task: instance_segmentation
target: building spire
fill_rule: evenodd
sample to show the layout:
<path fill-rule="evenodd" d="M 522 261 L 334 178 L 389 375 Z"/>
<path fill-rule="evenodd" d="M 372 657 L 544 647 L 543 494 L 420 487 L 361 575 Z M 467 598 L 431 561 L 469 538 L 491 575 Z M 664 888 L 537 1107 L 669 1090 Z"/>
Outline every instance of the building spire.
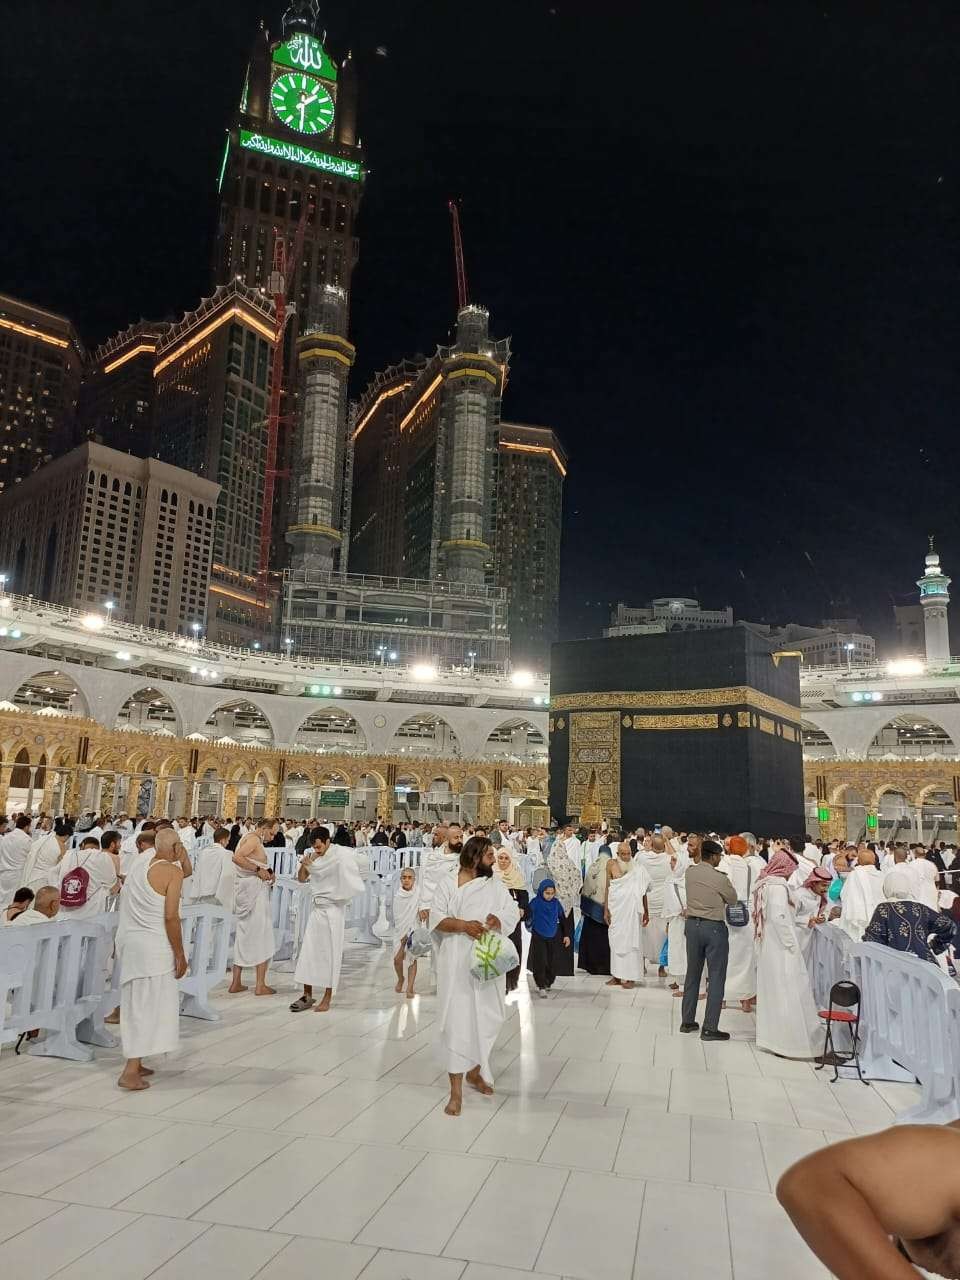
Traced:
<path fill-rule="evenodd" d="M 292 0 L 282 17 L 282 30 L 285 40 L 300 32 L 315 36 L 319 15 L 319 9 L 318 0 Z"/>

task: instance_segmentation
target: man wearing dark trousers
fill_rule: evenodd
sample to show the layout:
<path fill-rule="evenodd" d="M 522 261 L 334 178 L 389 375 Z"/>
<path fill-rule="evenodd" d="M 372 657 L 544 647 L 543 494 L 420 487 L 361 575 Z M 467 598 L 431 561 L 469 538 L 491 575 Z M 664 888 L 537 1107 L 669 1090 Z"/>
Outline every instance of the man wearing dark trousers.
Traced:
<path fill-rule="evenodd" d="M 728 877 L 716 869 L 723 854 L 722 846 L 714 840 L 704 840 L 701 860 L 687 869 L 685 879 L 687 903 L 685 927 L 687 966 L 682 1003 L 681 1033 L 691 1033 L 700 1029 L 696 1017 L 702 972 L 706 962 L 708 977 L 708 993 L 701 1040 L 726 1041 L 731 1037 L 717 1028 L 723 1004 L 729 944 L 725 907 L 738 901 L 736 891 Z"/>

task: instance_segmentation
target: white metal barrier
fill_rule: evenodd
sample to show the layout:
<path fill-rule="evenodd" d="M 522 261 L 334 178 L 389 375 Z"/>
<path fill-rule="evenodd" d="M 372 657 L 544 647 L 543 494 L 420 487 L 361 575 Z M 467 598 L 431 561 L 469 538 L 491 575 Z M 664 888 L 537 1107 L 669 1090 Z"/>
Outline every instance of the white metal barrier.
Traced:
<path fill-rule="evenodd" d="M 29 1049 L 33 1055 L 58 1057 L 76 1061 L 91 1061 L 94 1050 L 80 1041 L 97 1035 L 89 1021 L 100 1007 L 112 937 L 104 916 L 77 921 L 52 921 L 48 924 L 13 926 L 0 929 L 0 1045 L 17 1041 L 22 1033 L 38 1029 L 47 1033 Z M 105 1039 L 94 1039 L 90 1042 L 111 1045 L 116 1042 L 107 1034 Z"/>
<path fill-rule="evenodd" d="M 384 876 L 406 867 L 420 867 L 423 849 L 420 845 L 397 849 L 386 846 L 372 845 L 359 847 L 355 851 L 358 856 L 366 856 L 370 870 Z"/>
<path fill-rule="evenodd" d="M 922 1101 L 897 1116 L 897 1123 L 945 1124 L 960 1118 L 960 986 L 935 964 L 875 943 L 862 943 L 854 947 L 860 973 L 863 1038 L 862 1064 L 865 1076 L 877 1079 L 898 1079 L 897 1067 L 903 1068 L 921 1084 Z"/>
<path fill-rule="evenodd" d="M 855 946 L 848 934 L 836 924 L 828 923 L 813 928 L 806 956 L 806 961 L 814 999 L 819 1009 L 827 1010 L 831 988 L 837 983 L 844 980 L 853 981 L 859 986 L 859 969 L 856 959 Z"/>
<path fill-rule="evenodd" d="M 189 964 L 187 974 L 178 981 L 181 998 L 181 1015 L 211 1021 L 220 1020 L 220 1015 L 209 1004 L 209 993 L 223 981 L 227 966 L 233 920 L 232 912 L 216 904 L 200 903 L 183 907 L 181 913 L 184 948 Z"/>

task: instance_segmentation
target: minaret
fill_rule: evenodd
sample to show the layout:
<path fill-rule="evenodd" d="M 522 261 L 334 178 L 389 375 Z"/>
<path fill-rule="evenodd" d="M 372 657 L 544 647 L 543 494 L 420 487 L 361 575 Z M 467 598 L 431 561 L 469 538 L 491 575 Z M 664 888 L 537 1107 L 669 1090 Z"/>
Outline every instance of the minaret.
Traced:
<path fill-rule="evenodd" d="M 445 536 L 441 542 L 442 574 L 448 581 L 482 585 L 487 561 L 490 556 L 488 503 L 490 483 L 489 459 L 503 372 L 489 337 L 489 318 L 486 308 L 470 303 L 458 312 L 456 345 L 446 350 L 441 372 L 444 384 L 444 410 L 450 459 Z"/>
<path fill-rule="evenodd" d="M 925 559 L 925 568 L 923 576 L 918 582 L 923 615 L 926 657 L 929 662 L 948 662 L 950 657 L 949 630 L 948 623 L 949 587 L 952 580 L 942 571 L 939 554 L 933 550 L 933 537 L 930 536 L 930 549 Z"/>
<path fill-rule="evenodd" d="M 297 345 L 300 381 L 299 461 L 293 472 L 296 489 L 296 522 L 287 530 L 286 540 L 292 549 L 292 568 L 324 573 L 332 572 L 344 539 L 344 481 L 347 457 L 346 391 L 349 372 L 355 358 L 355 347 L 346 339 L 347 295 L 341 287 L 325 284 L 316 299 L 305 330 Z"/>

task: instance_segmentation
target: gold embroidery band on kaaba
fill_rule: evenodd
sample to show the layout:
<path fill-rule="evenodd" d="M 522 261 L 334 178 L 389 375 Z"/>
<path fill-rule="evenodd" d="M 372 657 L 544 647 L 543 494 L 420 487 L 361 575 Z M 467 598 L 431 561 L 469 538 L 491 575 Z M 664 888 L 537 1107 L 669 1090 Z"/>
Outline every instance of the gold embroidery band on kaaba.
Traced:
<path fill-rule="evenodd" d="M 689 707 L 706 708 L 723 708 L 747 705 L 798 726 L 801 722 L 801 713 L 799 708 L 747 686 L 736 686 L 727 688 L 654 691 L 622 691 L 568 694 L 551 697 L 551 712 L 566 711 L 615 709 L 619 711 L 641 709 L 676 709 Z"/>
<path fill-rule="evenodd" d="M 632 727 L 636 730 L 674 730 L 693 729 L 700 730 L 719 728 L 719 714 L 701 713 L 690 714 L 642 715 L 634 716 Z"/>

